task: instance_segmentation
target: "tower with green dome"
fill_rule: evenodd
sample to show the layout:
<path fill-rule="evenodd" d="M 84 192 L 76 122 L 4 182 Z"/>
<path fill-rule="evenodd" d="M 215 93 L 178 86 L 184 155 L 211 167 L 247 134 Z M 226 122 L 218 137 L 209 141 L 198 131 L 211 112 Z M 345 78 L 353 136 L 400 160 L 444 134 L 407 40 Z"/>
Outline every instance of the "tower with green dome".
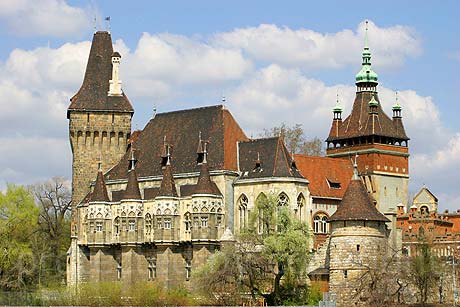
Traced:
<path fill-rule="evenodd" d="M 367 21 L 366 23 L 365 45 L 362 54 L 362 65 L 360 70 L 355 76 L 356 94 L 352 109 L 349 115 L 342 120 L 342 108 L 334 107 L 333 112 L 334 116 L 329 135 L 326 140 L 327 146 L 327 156 L 336 158 L 349 160 L 358 155 L 359 174 L 369 192 L 376 202 L 377 209 L 391 220 L 395 221 L 396 207 L 400 204 L 406 204 L 409 173 L 409 157 L 408 138 L 405 131 L 402 119 L 402 108 L 397 101 L 392 110 L 394 115 L 390 118 L 382 108 L 378 94 L 378 74 L 372 69 L 371 60 L 371 53 L 368 42 Z M 391 228 L 396 232 L 395 223 L 392 223 Z M 396 240 L 395 235 L 392 240 Z"/>

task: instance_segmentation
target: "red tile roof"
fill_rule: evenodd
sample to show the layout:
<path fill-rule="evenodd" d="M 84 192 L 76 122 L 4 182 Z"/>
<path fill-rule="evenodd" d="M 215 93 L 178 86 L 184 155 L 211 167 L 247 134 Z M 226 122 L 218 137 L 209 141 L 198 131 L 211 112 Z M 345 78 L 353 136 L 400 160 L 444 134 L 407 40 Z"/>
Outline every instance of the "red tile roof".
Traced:
<path fill-rule="evenodd" d="M 344 159 L 314 156 L 309 156 L 297 154 L 295 156 L 295 160 L 297 167 L 305 178 L 309 180 L 309 186 L 310 192 L 313 197 L 321 197 L 342 198 L 347 188 L 353 173 L 352 161 Z M 331 182 L 340 184 L 340 189 L 332 188 L 328 182 L 328 180 Z"/>

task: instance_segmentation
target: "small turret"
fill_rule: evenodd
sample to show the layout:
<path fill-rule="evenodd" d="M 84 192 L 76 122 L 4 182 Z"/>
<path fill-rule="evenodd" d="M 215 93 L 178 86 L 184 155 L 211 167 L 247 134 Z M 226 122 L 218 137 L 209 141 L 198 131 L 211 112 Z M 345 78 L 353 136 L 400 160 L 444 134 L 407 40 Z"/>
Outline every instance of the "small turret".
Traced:
<path fill-rule="evenodd" d="M 134 157 L 134 151 L 131 147 L 131 157 L 129 161 L 128 180 L 127 186 L 122 198 L 124 200 L 138 200 L 142 199 L 139 187 L 137 176 L 135 171 L 135 167 L 136 161 Z"/>
<path fill-rule="evenodd" d="M 171 166 L 171 145 L 166 143 L 166 137 L 164 140 L 164 152 L 162 155 L 162 162 L 163 176 L 160 188 L 157 196 L 178 197 L 174 179 Z"/>
<path fill-rule="evenodd" d="M 207 142 L 200 140 L 203 145 L 203 159 L 200 166 L 200 172 L 198 180 L 194 190 L 194 194 L 204 194 L 217 195 L 221 195 L 221 193 L 214 182 L 211 181 L 210 176 L 207 160 L 208 153 L 207 150 Z"/>
<path fill-rule="evenodd" d="M 368 102 L 369 108 L 369 114 L 377 114 L 378 112 L 378 107 L 379 103 L 378 102 L 375 98 L 375 95 L 372 95 L 372 97 L 370 101 Z"/>
<path fill-rule="evenodd" d="M 402 108 L 398 101 L 398 95 L 397 91 L 395 95 L 396 97 L 396 101 L 394 105 L 392 107 L 393 115 L 393 119 L 398 118 L 402 118 L 401 114 Z"/>
<path fill-rule="evenodd" d="M 100 161 L 99 164 L 97 176 L 94 188 L 91 194 L 90 195 L 89 202 L 110 202 L 105 182 L 103 173 L 102 172 L 102 164 Z"/>

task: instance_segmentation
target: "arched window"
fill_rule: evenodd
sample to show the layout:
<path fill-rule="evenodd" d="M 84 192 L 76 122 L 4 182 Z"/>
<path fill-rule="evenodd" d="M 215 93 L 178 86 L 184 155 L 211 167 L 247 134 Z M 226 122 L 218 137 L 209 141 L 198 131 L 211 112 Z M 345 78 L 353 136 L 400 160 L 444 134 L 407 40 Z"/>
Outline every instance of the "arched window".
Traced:
<path fill-rule="evenodd" d="M 147 234 L 151 234 L 152 230 L 152 219 L 150 213 L 147 213 L 145 217 L 145 233 Z"/>
<path fill-rule="evenodd" d="M 329 218 L 326 214 L 322 213 L 319 213 L 314 216 L 314 232 L 317 233 L 328 233 L 328 225 L 327 223 Z"/>
<path fill-rule="evenodd" d="M 191 215 L 188 211 L 184 216 L 185 230 L 187 232 L 191 230 Z"/>
<path fill-rule="evenodd" d="M 295 210 L 297 215 L 300 221 L 301 220 L 304 218 L 303 210 L 304 212 L 305 203 L 305 199 L 302 193 L 300 193 L 297 198 L 297 207 Z"/>
<path fill-rule="evenodd" d="M 238 202 L 239 214 L 239 224 L 241 230 L 247 226 L 248 212 L 248 208 L 247 210 L 248 204 L 248 199 L 245 194 L 241 195 Z"/>
<path fill-rule="evenodd" d="M 114 233 L 117 237 L 119 235 L 120 231 L 120 218 L 117 216 L 114 221 Z"/>
<path fill-rule="evenodd" d="M 425 215 L 423 216 L 429 215 L 429 210 L 427 206 L 422 206 L 421 205 L 420 210 L 421 215 Z"/>
<path fill-rule="evenodd" d="M 283 191 L 282 194 L 281 192 L 278 198 L 278 207 L 287 206 L 288 206 L 289 202 L 289 198 L 287 196 Z"/>

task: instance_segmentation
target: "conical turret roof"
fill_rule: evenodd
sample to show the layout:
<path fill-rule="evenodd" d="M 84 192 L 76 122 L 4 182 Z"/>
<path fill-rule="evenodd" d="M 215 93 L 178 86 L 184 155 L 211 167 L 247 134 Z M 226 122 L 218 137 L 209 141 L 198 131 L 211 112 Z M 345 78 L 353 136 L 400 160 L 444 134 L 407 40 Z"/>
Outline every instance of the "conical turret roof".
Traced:
<path fill-rule="evenodd" d="M 197 184 L 194 188 L 194 193 L 192 194 L 205 194 L 218 195 L 222 195 L 215 183 L 211 181 L 210 176 L 209 169 L 207 161 L 207 144 L 205 141 L 203 148 L 203 152 L 204 156 L 203 161 L 200 166 L 200 172 Z"/>
<path fill-rule="evenodd" d="M 178 196 L 174 180 L 171 166 L 171 162 L 170 145 L 168 144 L 164 144 L 165 148 L 164 151 L 164 157 L 166 161 L 164 166 L 163 167 L 163 177 L 162 179 L 160 188 L 158 193 L 157 196 L 161 196 L 176 197 Z"/>
<path fill-rule="evenodd" d="M 354 174 L 352 179 L 350 182 L 342 200 L 338 206 L 337 211 L 331 216 L 330 221 L 375 221 L 387 222 L 391 221 L 378 211 L 378 210 L 374 205 L 372 200 L 362 181 L 358 176 L 356 163 L 354 169 Z"/>
<path fill-rule="evenodd" d="M 102 171 L 101 165 L 99 165 L 99 168 L 94 188 L 89 198 L 89 202 L 110 202 L 104 178 Z"/>
<path fill-rule="evenodd" d="M 126 190 L 124 191 L 122 199 L 133 199 L 137 200 L 142 199 L 140 191 L 137 177 L 135 169 L 135 162 L 133 151 L 131 150 L 130 168 L 128 172 L 128 180 Z"/>

